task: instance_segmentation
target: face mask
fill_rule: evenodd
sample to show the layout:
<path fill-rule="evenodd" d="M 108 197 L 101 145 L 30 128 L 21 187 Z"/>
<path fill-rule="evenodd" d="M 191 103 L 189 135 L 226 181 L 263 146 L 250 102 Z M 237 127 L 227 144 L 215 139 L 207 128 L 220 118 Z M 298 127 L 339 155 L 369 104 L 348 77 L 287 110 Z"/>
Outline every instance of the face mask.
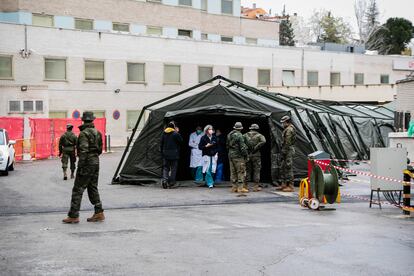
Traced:
<path fill-rule="evenodd" d="M 197 135 L 199 135 L 203 132 L 201 130 L 196 130 Z"/>

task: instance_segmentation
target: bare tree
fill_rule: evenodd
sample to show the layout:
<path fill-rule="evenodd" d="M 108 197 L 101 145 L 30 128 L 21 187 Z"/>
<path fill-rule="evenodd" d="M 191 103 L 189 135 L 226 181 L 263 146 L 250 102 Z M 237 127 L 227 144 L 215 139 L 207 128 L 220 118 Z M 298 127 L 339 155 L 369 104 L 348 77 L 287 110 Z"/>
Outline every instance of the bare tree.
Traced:
<path fill-rule="evenodd" d="M 368 34 L 367 33 L 367 22 L 366 17 L 367 5 L 367 1 L 365 0 L 355 0 L 354 5 L 354 10 L 357 23 L 359 36 L 359 40 L 360 44 L 361 44 L 365 43 Z"/>

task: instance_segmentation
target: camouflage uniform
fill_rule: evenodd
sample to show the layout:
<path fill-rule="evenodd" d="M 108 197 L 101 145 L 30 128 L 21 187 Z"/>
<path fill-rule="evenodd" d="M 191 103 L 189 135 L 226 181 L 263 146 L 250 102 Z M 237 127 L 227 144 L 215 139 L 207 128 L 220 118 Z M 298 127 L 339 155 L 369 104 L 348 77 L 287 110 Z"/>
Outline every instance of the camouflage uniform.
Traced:
<path fill-rule="evenodd" d="M 230 176 L 234 192 L 236 188 L 240 191 L 243 189 L 243 184 L 245 180 L 246 174 L 246 161 L 248 157 L 248 149 L 245 143 L 243 136 L 240 131 L 235 129 L 228 134 L 227 139 L 227 145 L 230 167 Z"/>
<path fill-rule="evenodd" d="M 100 132 L 96 130 L 92 122 L 86 122 L 78 128 L 81 130 L 78 138 L 77 149 L 79 159 L 77 172 L 72 192 L 71 207 L 67 217 L 74 218 L 79 217 L 79 211 L 84 190 L 87 189 L 89 200 L 95 208 L 95 214 L 103 213 L 102 205 L 99 194 L 98 189 L 99 163 L 99 156 L 102 152 L 102 136 Z"/>
<path fill-rule="evenodd" d="M 255 130 L 252 130 L 245 134 L 244 135 L 245 140 L 249 150 L 249 157 L 248 161 L 246 165 L 246 175 L 247 173 L 246 181 L 252 181 L 252 172 L 253 174 L 253 181 L 258 184 L 260 182 L 261 162 L 261 154 L 260 150 L 266 142 L 266 140 L 264 136 Z"/>
<path fill-rule="evenodd" d="M 72 172 L 74 172 L 76 168 L 76 159 L 75 150 L 77 143 L 77 138 L 75 134 L 70 130 L 68 130 L 60 137 L 59 142 L 59 156 L 61 156 L 62 168 L 65 172 L 68 167 L 68 162 L 70 159 L 70 168 Z"/>
<path fill-rule="evenodd" d="M 283 142 L 282 140 L 281 163 L 281 178 L 284 183 L 289 184 L 293 184 L 294 178 L 292 165 L 293 163 L 293 157 L 295 153 L 294 144 L 296 140 L 296 132 L 295 127 L 290 123 L 284 130 L 282 134 Z"/>

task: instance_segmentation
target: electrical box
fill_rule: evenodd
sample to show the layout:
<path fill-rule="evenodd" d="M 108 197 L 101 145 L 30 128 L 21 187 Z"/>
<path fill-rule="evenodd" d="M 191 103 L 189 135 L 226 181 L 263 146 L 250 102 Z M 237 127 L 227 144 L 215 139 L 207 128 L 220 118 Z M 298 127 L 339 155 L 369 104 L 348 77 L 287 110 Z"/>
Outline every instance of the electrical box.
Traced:
<path fill-rule="evenodd" d="M 371 148 L 370 151 L 371 170 L 371 174 L 378 176 L 386 177 L 398 180 L 403 180 L 403 172 L 407 167 L 407 148 Z M 403 189 L 402 183 L 371 177 L 371 190 L 392 191 L 399 191 Z"/>

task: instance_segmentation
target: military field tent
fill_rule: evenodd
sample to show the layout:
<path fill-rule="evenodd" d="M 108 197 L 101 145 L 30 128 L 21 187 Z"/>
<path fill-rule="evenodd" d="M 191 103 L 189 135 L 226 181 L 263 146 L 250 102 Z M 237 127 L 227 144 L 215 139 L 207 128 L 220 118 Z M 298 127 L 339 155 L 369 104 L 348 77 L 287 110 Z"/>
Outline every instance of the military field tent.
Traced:
<path fill-rule="evenodd" d="M 377 106 L 341 105 L 331 102 L 319 102 L 307 99 L 291 97 L 285 95 L 266 92 L 225 78 L 221 76 L 217 76 L 212 79 L 149 105 L 144 108 L 138 120 L 113 178 L 113 183 L 130 184 L 158 184 L 161 176 L 162 160 L 160 152 L 160 146 L 161 136 L 166 123 L 173 120 L 177 123 L 184 140 L 177 175 L 177 180 L 190 180 L 189 160 L 190 152 L 188 145 L 188 137 L 198 125 L 204 126 L 210 124 L 227 135 L 236 121 L 243 122 L 244 133 L 253 122 L 259 124 L 261 133 L 265 135 L 267 141 L 266 145 L 262 150 L 262 166 L 261 179 L 265 182 L 277 182 L 279 178 L 281 136 L 283 129 L 279 122 L 281 117 L 287 114 L 291 115 L 294 124 L 297 130 L 296 152 L 294 158 L 294 174 L 297 179 L 307 176 L 307 155 L 316 150 L 323 150 L 331 154 L 332 158 L 341 159 L 365 159 L 369 157 L 369 148 L 375 146 L 386 146 L 386 134 L 392 130 L 392 111 L 387 109 L 381 112 L 376 111 Z M 143 120 L 143 113 L 150 110 L 149 117 L 139 135 L 134 139 L 140 120 Z M 227 168 L 225 175 L 228 180 L 229 173 Z"/>

